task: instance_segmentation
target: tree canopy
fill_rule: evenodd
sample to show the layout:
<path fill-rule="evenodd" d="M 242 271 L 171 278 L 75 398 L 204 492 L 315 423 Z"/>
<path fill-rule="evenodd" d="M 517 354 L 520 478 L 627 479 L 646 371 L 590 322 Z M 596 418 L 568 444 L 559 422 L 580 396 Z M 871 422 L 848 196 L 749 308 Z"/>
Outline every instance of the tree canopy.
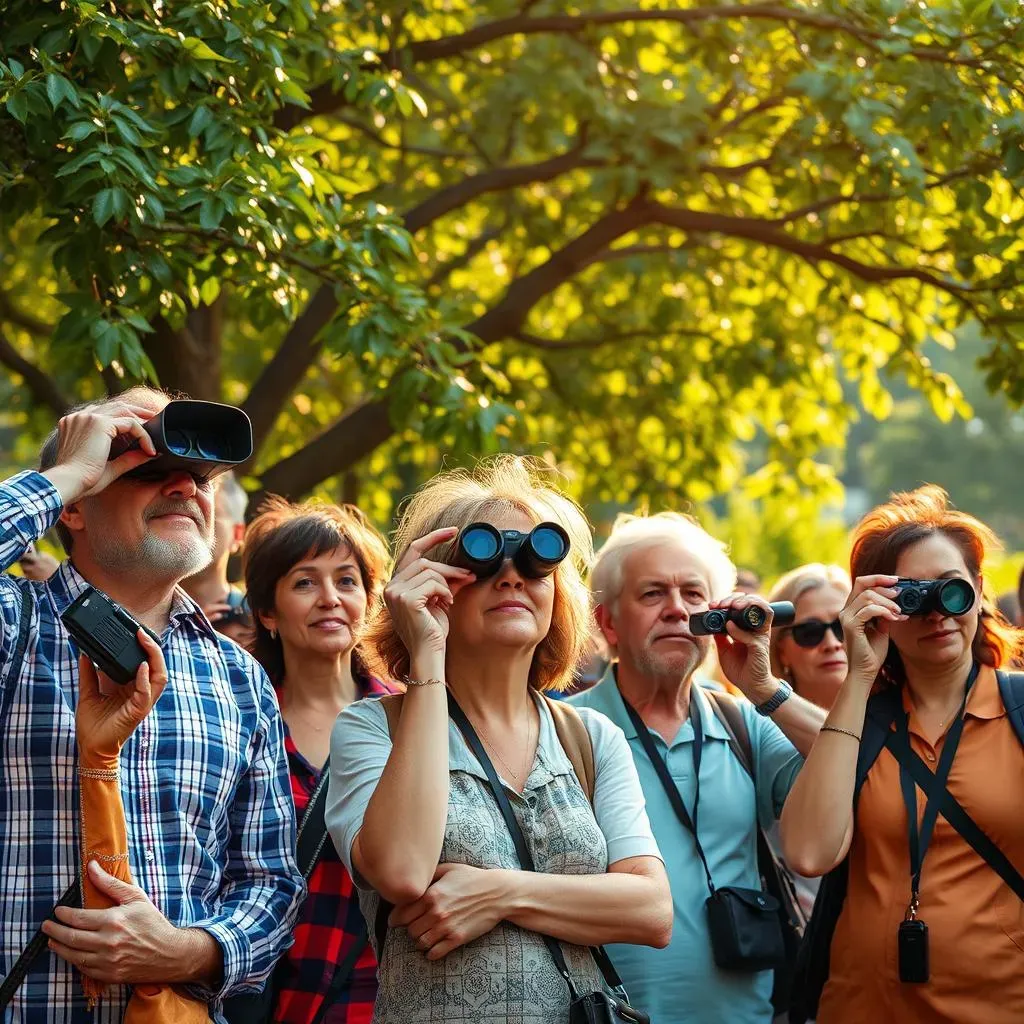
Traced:
<path fill-rule="evenodd" d="M 841 443 L 851 415 L 842 382 L 853 380 L 869 413 L 886 415 L 891 401 L 879 373 L 896 373 L 945 417 L 969 411 L 955 383 L 923 355 L 928 338 L 949 346 L 961 324 L 978 325 L 991 386 L 1021 400 L 1024 111 L 1022 10 L 1005 0 L 907 4 L 899 0 L 667 5 L 638 0 L 594 0 L 568 9 L 552 0 L 316 3 L 306 0 L 93 3 L 13 0 L 0 23 L 1 363 L 15 375 L 7 415 L 26 419 L 29 438 L 68 403 L 148 378 L 199 397 L 241 402 L 252 417 L 259 449 L 248 472 L 264 488 L 298 496 L 336 479 L 378 516 L 445 456 L 458 459 L 504 447 L 548 451 L 586 498 L 604 502 L 701 500 L 744 483 L 751 494 L 829 489 L 834 476 L 819 452 Z M 742 444 L 756 439 L 763 466 L 747 466 Z"/>

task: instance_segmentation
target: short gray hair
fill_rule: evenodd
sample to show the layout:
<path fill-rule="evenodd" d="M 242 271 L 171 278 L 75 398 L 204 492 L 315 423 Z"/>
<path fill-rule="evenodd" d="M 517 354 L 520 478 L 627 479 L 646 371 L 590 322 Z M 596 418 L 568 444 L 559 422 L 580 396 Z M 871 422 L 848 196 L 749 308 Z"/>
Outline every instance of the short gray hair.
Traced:
<path fill-rule="evenodd" d="M 728 554 L 726 545 L 712 536 L 691 516 L 669 511 L 647 516 L 622 513 L 617 517 L 609 537 L 597 554 L 591 575 L 591 587 L 595 604 L 613 607 L 621 594 L 624 581 L 624 562 L 631 552 L 664 543 L 678 543 L 700 557 L 708 571 L 712 601 L 724 597 L 734 590 L 736 579 L 736 568 Z"/>
<path fill-rule="evenodd" d="M 227 471 L 216 478 L 218 494 L 223 494 L 229 516 L 234 524 L 244 524 L 246 519 L 249 496 L 232 471 Z"/>

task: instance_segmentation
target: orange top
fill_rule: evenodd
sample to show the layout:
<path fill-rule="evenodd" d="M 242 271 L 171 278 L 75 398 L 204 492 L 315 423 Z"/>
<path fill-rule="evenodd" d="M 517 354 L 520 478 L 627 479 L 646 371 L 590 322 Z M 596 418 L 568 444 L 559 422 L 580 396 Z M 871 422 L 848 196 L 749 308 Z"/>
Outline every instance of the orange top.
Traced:
<path fill-rule="evenodd" d="M 817 1024 L 856 1024 L 912 1021 L 916 1024 L 1020 1024 L 1024 1019 L 1024 905 L 940 814 L 923 865 L 919 916 L 929 931 L 930 982 L 923 984 L 902 984 L 898 977 L 897 932 L 910 900 L 910 863 L 906 817 L 897 761 L 885 748 L 868 774 L 859 798 L 856 829 L 850 851 L 848 892 L 831 947 L 831 972 L 820 1003 Z M 968 700 L 964 728 L 948 781 L 949 791 L 1020 872 L 1024 873 L 1024 751 L 1004 708 L 994 670 L 983 666 Z M 934 771 L 946 734 L 933 745 L 925 739 L 905 693 L 912 747 Z M 919 821 L 927 797 L 917 788 Z"/>

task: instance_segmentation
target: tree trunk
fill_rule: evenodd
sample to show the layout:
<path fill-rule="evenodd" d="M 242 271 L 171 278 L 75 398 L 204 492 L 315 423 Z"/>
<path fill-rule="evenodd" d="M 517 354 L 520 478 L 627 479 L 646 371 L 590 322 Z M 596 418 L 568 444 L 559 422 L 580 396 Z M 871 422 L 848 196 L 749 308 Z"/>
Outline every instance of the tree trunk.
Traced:
<path fill-rule="evenodd" d="M 189 313 L 183 328 L 175 331 L 162 317 L 154 322 L 155 332 L 147 337 L 145 348 L 157 372 L 160 386 L 173 392 L 179 392 L 194 400 L 221 401 L 222 368 L 221 361 L 222 350 L 223 306 L 224 297 L 220 296 L 212 305 L 198 307 Z"/>

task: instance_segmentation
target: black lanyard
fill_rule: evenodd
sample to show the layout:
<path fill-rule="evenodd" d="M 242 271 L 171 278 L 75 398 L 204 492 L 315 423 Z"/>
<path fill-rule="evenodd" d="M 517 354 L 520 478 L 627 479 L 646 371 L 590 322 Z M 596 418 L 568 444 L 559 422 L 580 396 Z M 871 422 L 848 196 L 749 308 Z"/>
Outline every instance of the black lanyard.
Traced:
<path fill-rule="evenodd" d="M 910 918 L 916 917 L 919 901 L 921 877 L 924 859 L 931 841 L 939 810 L 939 801 L 928 794 L 919 829 L 916 789 L 913 778 L 901 758 L 900 769 L 900 782 L 908 820 L 911 881 L 911 902 L 907 912 Z M 934 793 L 944 791 L 963 730 L 967 699 L 979 673 L 979 665 L 975 662 L 967 680 L 963 698 L 956 718 L 947 733 L 935 775 Z M 897 718 L 897 744 L 906 757 L 912 754 L 909 736 L 909 714 L 905 713 Z"/>
<path fill-rule="evenodd" d="M 715 891 L 709 866 L 700 842 L 697 829 L 700 789 L 700 768 L 702 759 L 703 733 L 699 697 L 691 689 L 690 704 L 690 718 L 694 733 L 693 750 L 694 782 L 695 794 L 692 816 L 688 813 L 681 796 L 670 774 L 664 758 L 659 754 L 652 735 L 635 709 L 623 697 L 623 703 L 646 753 L 680 822 L 693 836 L 699 857 L 704 868 L 709 889 L 712 895 Z"/>

